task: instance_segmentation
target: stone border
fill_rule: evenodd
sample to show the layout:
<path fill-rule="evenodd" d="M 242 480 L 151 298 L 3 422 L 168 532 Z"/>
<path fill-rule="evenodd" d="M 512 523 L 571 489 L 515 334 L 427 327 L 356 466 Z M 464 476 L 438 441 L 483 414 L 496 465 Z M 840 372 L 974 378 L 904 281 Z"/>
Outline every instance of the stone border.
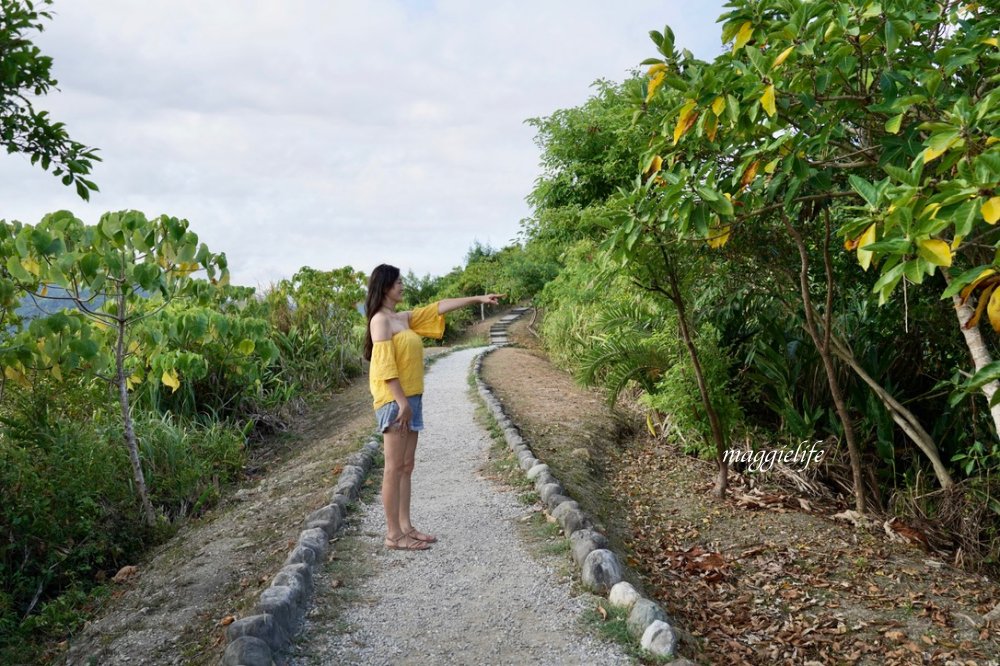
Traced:
<path fill-rule="evenodd" d="M 261 593 L 256 608 L 256 614 L 236 620 L 227 627 L 226 634 L 228 644 L 221 661 L 222 666 L 274 666 L 274 654 L 287 649 L 301 625 L 312 591 L 312 575 L 321 565 L 330 548 L 330 540 L 345 523 L 347 506 L 358 497 L 363 483 L 381 447 L 380 441 L 373 436 L 361 449 L 347 456 L 337 483 L 331 494 L 331 502 L 306 516 L 297 544 L 288 556 L 282 568 L 273 578 L 270 586 Z"/>
<path fill-rule="evenodd" d="M 473 371 L 479 395 L 498 424 L 509 447 L 517 457 L 521 468 L 533 483 L 543 502 L 556 520 L 571 543 L 572 556 L 581 573 L 582 581 L 587 588 L 600 595 L 608 595 L 609 602 L 628 611 L 627 627 L 631 635 L 640 640 L 641 647 L 654 655 L 665 658 L 676 657 L 678 632 L 675 622 L 654 602 L 641 596 L 632 585 L 623 580 L 622 569 L 618 556 L 609 549 L 606 536 L 594 529 L 594 520 L 579 508 L 579 504 L 567 495 L 563 486 L 551 472 L 548 465 L 536 458 L 516 425 L 505 412 L 502 405 L 489 386 L 482 378 L 482 365 L 484 357 L 496 349 L 492 347 L 474 357 Z M 674 666 L 682 666 L 694 663 L 682 657 L 668 663 Z"/>

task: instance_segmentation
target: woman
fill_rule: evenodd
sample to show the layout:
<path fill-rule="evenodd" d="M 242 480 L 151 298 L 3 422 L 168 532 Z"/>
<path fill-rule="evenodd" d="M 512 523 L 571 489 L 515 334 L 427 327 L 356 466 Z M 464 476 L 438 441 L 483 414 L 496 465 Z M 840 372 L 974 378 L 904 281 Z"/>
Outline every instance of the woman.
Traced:
<path fill-rule="evenodd" d="M 423 376 L 423 343 L 419 336 L 441 339 L 445 330 L 444 313 L 472 304 L 497 304 L 501 294 L 445 299 L 413 311 L 395 312 L 395 307 L 402 301 L 403 285 L 399 268 L 383 264 L 376 267 L 370 276 L 365 307 L 368 323 L 364 349 L 365 358 L 371 361 L 370 386 L 379 429 L 384 435 L 384 467 L 382 495 L 387 525 L 386 548 L 400 550 L 427 550 L 438 538 L 415 529 L 410 519 L 411 478 L 414 466 L 418 432 L 423 429 L 422 410 Z"/>

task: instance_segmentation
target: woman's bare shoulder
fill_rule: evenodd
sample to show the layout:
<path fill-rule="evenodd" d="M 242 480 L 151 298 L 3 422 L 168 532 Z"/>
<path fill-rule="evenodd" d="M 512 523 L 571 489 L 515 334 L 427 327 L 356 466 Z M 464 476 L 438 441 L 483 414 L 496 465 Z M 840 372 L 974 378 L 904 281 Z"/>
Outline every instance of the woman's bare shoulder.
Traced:
<path fill-rule="evenodd" d="M 392 335 L 391 331 L 392 327 L 391 322 L 388 315 L 380 312 L 373 315 L 369 325 L 373 341 L 377 342 L 389 339 Z"/>

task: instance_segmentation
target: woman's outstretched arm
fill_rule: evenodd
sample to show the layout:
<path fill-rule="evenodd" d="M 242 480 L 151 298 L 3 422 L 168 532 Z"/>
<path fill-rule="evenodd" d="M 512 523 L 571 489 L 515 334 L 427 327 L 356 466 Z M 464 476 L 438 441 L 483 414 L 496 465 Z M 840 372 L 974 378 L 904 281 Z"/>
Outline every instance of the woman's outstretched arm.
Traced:
<path fill-rule="evenodd" d="M 438 302 L 438 313 L 443 314 L 473 304 L 486 304 L 497 305 L 499 299 L 505 296 L 504 294 L 486 294 L 486 295 L 457 298 L 443 299 Z"/>

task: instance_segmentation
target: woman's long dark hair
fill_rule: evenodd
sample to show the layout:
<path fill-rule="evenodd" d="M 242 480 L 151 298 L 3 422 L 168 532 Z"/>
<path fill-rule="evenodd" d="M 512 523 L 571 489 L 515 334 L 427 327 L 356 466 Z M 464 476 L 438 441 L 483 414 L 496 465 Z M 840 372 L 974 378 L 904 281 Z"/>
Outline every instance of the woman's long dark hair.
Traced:
<path fill-rule="evenodd" d="M 379 311 L 386 294 L 394 285 L 401 273 L 399 268 L 385 264 L 380 264 L 372 272 L 369 279 L 365 304 L 365 312 L 368 324 L 366 330 L 363 354 L 365 360 L 371 360 L 373 345 L 370 326 L 372 317 Z"/>

